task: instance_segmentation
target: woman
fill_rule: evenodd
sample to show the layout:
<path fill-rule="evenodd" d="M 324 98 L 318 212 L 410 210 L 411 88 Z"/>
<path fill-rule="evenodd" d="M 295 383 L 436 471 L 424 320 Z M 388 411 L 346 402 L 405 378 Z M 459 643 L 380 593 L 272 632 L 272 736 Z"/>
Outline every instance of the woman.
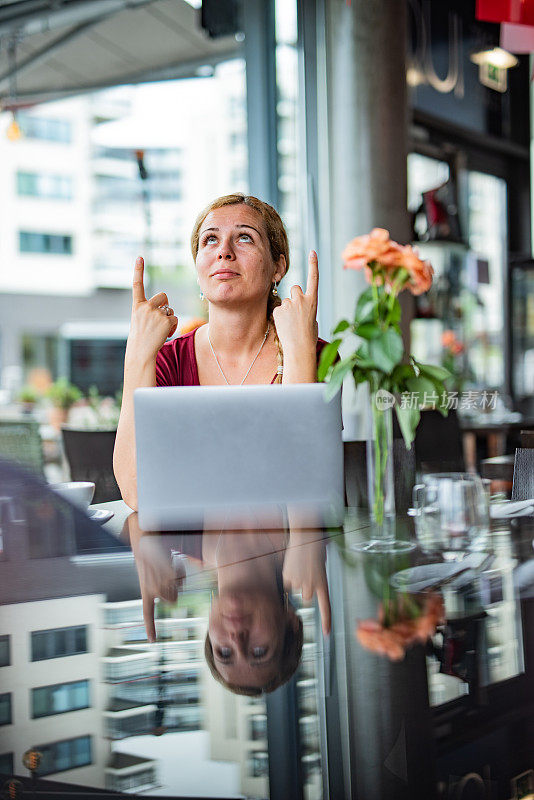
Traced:
<path fill-rule="evenodd" d="M 202 570 L 212 571 L 216 584 L 216 593 L 212 601 L 204 650 L 207 663 L 214 678 L 234 693 L 254 695 L 272 691 L 287 681 L 293 675 L 300 661 L 303 637 L 302 622 L 289 601 L 287 590 L 294 586 L 301 588 L 303 600 L 308 602 L 316 593 L 324 635 L 329 634 L 331 611 L 325 565 L 326 557 L 326 542 L 321 531 L 292 531 L 289 537 L 282 531 L 223 531 L 215 533 L 170 535 L 145 533 L 139 528 L 137 514 L 132 513 L 127 521 L 127 528 L 138 571 L 146 630 L 149 641 L 156 641 L 154 607 L 156 598 L 175 604 L 185 575 L 184 562 L 181 557 L 173 567 L 173 554 L 180 553 Z"/>
<path fill-rule="evenodd" d="M 285 228 L 275 208 L 254 197 L 236 194 L 217 198 L 198 217 L 192 233 L 191 244 L 201 291 L 209 305 L 209 324 L 167 343 L 179 323 L 164 291 L 147 300 L 143 288 L 143 258 L 137 259 L 134 271 L 132 317 L 125 358 L 123 399 L 114 452 L 114 472 L 124 500 L 133 509 L 137 508 L 135 441 L 133 395 L 136 388 L 149 386 L 284 383 L 315 382 L 318 355 L 325 343 L 317 339 L 317 321 L 318 264 L 316 252 L 310 251 L 307 287 L 304 293 L 299 286 L 292 286 L 291 297 L 280 301 L 277 292 L 278 284 L 289 268 L 289 250 Z"/>

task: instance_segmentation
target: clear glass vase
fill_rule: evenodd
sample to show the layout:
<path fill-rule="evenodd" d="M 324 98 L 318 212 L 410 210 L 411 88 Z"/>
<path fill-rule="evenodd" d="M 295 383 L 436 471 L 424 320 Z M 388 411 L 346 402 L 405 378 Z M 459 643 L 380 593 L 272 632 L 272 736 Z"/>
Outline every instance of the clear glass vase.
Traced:
<path fill-rule="evenodd" d="M 370 427 L 367 444 L 367 463 L 368 499 L 372 530 L 372 538 L 378 542 L 392 542 L 395 538 L 395 505 L 393 455 L 393 426 L 392 413 L 393 397 L 390 393 L 382 390 L 370 394 Z"/>
<path fill-rule="evenodd" d="M 379 390 L 370 394 L 369 430 L 367 440 L 367 468 L 368 498 L 370 521 L 370 536 L 366 543 L 358 547 L 369 552 L 384 553 L 397 553 L 410 551 L 415 546 L 413 542 L 396 539 L 396 522 L 393 451 L 393 408 L 395 400 L 392 394 L 385 390 Z"/>

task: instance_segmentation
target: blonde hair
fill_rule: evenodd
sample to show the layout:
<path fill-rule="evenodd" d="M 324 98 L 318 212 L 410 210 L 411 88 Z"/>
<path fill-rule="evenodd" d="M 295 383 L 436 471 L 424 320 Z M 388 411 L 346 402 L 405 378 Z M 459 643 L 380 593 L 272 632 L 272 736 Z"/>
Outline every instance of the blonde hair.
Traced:
<path fill-rule="evenodd" d="M 207 215 L 214 210 L 227 206 L 243 204 L 253 209 L 261 216 L 269 244 L 273 263 L 279 262 L 280 256 L 284 255 L 286 266 L 286 274 L 289 267 L 289 250 L 288 239 L 284 224 L 275 208 L 254 196 L 247 196 L 241 193 L 235 193 L 217 198 L 201 211 L 195 222 L 191 236 L 191 250 L 195 262 L 198 254 L 200 229 Z M 267 304 L 267 319 L 273 329 L 278 350 L 279 367 L 283 368 L 283 351 L 277 335 L 273 315 L 274 309 L 281 304 L 281 299 L 270 291 Z M 281 383 L 281 375 L 278 374 L 275 383 Z"/>

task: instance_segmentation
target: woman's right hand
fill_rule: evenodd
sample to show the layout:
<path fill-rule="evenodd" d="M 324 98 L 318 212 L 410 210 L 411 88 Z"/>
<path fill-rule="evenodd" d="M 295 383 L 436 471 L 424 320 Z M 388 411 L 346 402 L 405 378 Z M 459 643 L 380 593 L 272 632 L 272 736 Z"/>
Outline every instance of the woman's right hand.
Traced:
<path fill-rule="evenodd" d="M 132 310 L 130 332 L 127 343 L 134 346 L 135 359 L 141 358 L 150 359 L 154 358 L 159 350 L 168 338 L 174 334 L 178 324 L 178 320 L 173 311 L 168 315 L 162 310 L 161 306 L 168 306 L 169 302 L 166 293 L 160 292 L 148 300 L 145 295 L 143 278 L 144 274 L 144 261 L 142 257 L 138 257 L 135 264 L 132 295 Z"/>

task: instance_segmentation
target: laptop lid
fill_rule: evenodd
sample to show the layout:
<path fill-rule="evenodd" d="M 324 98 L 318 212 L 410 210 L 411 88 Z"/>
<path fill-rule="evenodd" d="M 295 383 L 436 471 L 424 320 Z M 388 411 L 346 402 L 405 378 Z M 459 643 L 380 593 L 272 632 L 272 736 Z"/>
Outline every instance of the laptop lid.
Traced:
<path fill-rule="evenodd" d="M 298 512 L 302 525 L 339 525 L 343 512 L 343 454 L 340 394 L 326 403 L 324 384 L 140 388 L 134 393 L 139 521 L 144 530 L 165 530 L 256 526 L 260 528 L 280 524 L 280 514 L 289 506 Z"/>

